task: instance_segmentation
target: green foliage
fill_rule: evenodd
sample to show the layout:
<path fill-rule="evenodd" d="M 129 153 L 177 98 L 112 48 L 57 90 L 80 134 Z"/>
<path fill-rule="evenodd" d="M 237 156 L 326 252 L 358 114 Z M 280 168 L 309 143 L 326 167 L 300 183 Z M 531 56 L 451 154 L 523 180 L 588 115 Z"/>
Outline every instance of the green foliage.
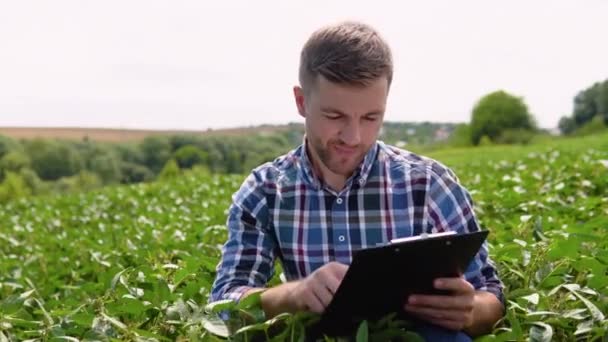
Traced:
<path fill-rule="evenodd" d="M 177 150 L 174 154 L 174 158 L 180 168 L 191 168 L 195 165 L 205 163 L 207 159 L 207 153 L 203 151 L 195 146 L 191 145 L 184 145 Z"/>
<path fill-rule="evenodd" d="M 570 134 L 576 131 L 590 122 L 599 117 L 599 120 L 603 121 L 604 125 L 608 125 L 608 79 L 602 82 L 596 82 L 591 86 L 579 92 L 574 98 L 574 109 L 571 117 L 563 117 L 560 121 L 559 125 L 560 131 L 564 134 Z"/>
<path fill-rule="evenodd" d="M 30 190 L 31 194 L 36 195 L 43 194 L 47 193 L 48 187 L 38 176 L 34 171 L 28 168 L 23 168 L 18 171 L 20 176 L 23 180 L 29 190 Z"/>
<path fill-rule="evenodd" d="M 410 145 L 432 145 L 445 142 L 449 137 L 455 133 L 454 130 L 459 127 L 463 129 L 462 125 L 457 125 L 449 123 L 442 123 L 422 122 L 418 123 L 398 122 L 392 122 L 388 121 L 383 123 L 380 139 L 390 144 L 396 144 L 399 142 L 404 142 Z M 460 143 L 470 140 L 470 137 L 464 141 L 458 139 Z"/>
<path fill-rule="evenodd" d="M 584 124 L 573 132 L 572 133 L 573 135 L 580 136 L 600 133 L 606 131 L 608 127 L 604 120 L 600 115 L 596 115 L 592 120 Z"/>
<path fill-rule="evenodd" d="M 142 152 L 144 165 L 154 173 L 157 174 L 171 157 L 172 152 L 169 138 L 165 136 L 149 136 L 143 140 L 140 146 Z"/>
<path fill-rule="evenodd" d="M 0 158 L 0 179 L 2 179 L 2 173 L 9 171 L 14 172 L 18 172 L 22 169 L 31 167 L 31 162 L 28 156 L 24 153 L 16 150 L 12 150 Z"/>
<path fill-rule="evenodd" d="M 98 175 L 89 171 L 85 170 L 81 170 L 78 174 L 68 177 L 63 177 L 53 184 L 55 190 L 61 193 L 66 193 L 92 190 L 101 186 L 102 185 L 102 181 Z"/>
<path fill-rule="evenodd" d="M 167 181 L 116 187 L 64 196 L 32 197 L 0 205 L 0 339 L 15 341 L 31 339 L 46 340 L 94 340 L 223 341 L 227 339 L 249 341 L 254 339 L 305 340 L 306 328 L 319 317 L 312 314 L 284 314 L 270 320 L 260 315 L 259 301 L 254 297 L 239 304 L 223 302 L 206 305 L 221 251 L 220 246 L 226 240 L 225 213 L 233 193 L 242 182 L 242 175 L 210 175 L 199 166 Z M 490 230 L 489 251 L 506 286 L 507 315 L 488 336 L 480 337 L 478 341 L 535 340 L 573 341 L 599 340 L 608 333 L 608 230 L 608 177 L 608 134 L 552 141 L 548 145 L 494 146 L 445 150 L 432 155 L 454 169 L 475 200 L 475 209 L 482 227 Z M 352 340 L 421 340 L 410 331 L 411 326 L 390 315 L 377 322 L 365 322 L 350 336 Z M 217 318 L 217 312 L 226 309 L 232 319 L 226 324 Z M 278 262 L 272 284 L 279 284 L 280 266 Z"/>
<path fill-rule="evenodd" d="M 120 165 L 121 183 L 127 184 L 144 182 L 152 180 L 154 178 L 154 174 L 146 167 L 135 163 L 127 162 L 122 162 Z"/>
<path fill-rule="evenodd" d="M 478 144 L 480 146 L 489 146 L 493 145 L 493 144 L 490 138 L 486 135 L 485 135 L 483 136 L 482 136 Z"/>
<path fill-rule="evenodd" d="M 565 116 L 561 118 L 560 119 L 558 125 L 559 131 L 563 134 L 570 134 L 575 131 L 577 127 L 576 123 L 572 117 L 569 117 Z"/>
<path fill-rule="evenodd" d="M 12 138 L 1 135 L 0 136 L 0 158 L 2 157 L 10 151 L 19 149 L 19 144 L 13 139 Z"/>
<path fill-rule="evenodd" d="M 4 179 L 0 185 L 0 203 L 2 203 L 22 197 L 30 195 L 31 191 L 27 186 L 24 180 L 19 174 L 12 172 L 8 171 L 5 175 Z"/>
<path fill-rule="evenodd" d="M 520 129 L 509 129 L 503 130 L 500 134 L 496 139 L 496 143 L 501 144 L 529 144 L 533 139 L 535 137 L 536 133 L 528 129 L 524 129 L 518 128 Z"/>
<path fill-rule="evenodd" d="M 471 128 L 471 137 L 473 144 L 477 145 L 483 136 L 488 136 L 493 142 L 497 142 L 505 130 L 519 130 L 536 131 L 536 125 L 535 120 L 529 112 L 527 107 L 522 98 L 516 97 L 503 91 L 496 91 L 481 98 L 474 108 L 472 113 Z"/>
<path fill-rule="evenodd" d="M 83 167 L 83 161 L 75 147 L 67 142 L 60 141 L 36 139 L 25 144 L 26 151 L 30 157 L 33 170 L 38 174 L 41 179 L 48 180 L 56 180 L 63 177 L 71 176 L 79 172 Z"/>
<path fill-rule="evenodd" d="M 454 130 L 450 136 L 448 143 L 449 146 L 454 147 L 466 147 L 472 145 L 472 137 L 471 126 L 468 124 L 458 124 L 454 129 Z"/>
<path fill-rule="evenodd" d="M 170 159 L 165 165 L 161 171 L 159 175 L 159 179 L 162 180 L 170 179 L 175 177 L 179 175 L 180 173 L 180 169 L 177 163 L 174 159 Z"/>
<path fill-rule="evenodd" d="M 110 184 L 118 182 L 121 180 L 121 176 L 120 162 L 117 156 L 112 152 L 108 152 L 103 154 L 99 154 L 90 159 L 90 165 L 88 170 L 98 175 L 104 184 Z"/>

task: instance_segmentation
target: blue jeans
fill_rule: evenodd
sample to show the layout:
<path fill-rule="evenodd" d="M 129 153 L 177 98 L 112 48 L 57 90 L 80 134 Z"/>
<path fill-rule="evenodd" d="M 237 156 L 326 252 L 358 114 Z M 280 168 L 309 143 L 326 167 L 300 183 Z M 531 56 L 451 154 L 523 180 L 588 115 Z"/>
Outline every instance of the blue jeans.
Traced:
<path fill-rule="evenodd" d="M 420 322 L 415 325 L 414 331 L 423 337 L 425 341 L 434 342 L 441 342 L 445 341 L 456 342 L 472 342 L 472 338 L 463 332 L 446 329 L 442 327 L 426 323 Z"/>

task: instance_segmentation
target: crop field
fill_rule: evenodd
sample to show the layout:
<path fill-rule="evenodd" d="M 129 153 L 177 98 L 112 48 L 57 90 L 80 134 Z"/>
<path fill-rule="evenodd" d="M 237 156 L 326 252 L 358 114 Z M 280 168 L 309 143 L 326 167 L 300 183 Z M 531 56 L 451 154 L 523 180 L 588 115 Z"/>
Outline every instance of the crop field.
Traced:
<path fill-rule="evenodd" d="M 304 341 L 307 326 L 316 320 L 312 314 L 283 314 L 269 321 L 264 318 L 259 307 L 259 297 L 252 296 L 237 305 L 227 302 L 206 305 L 226 231 L 224 225 L 232 194 L 242 182 L 244 176 L 210 175 L 188 172 L 174 179 L 155 183 L 112 187 L 75 195 L 38 197 L 23 199 L 0 206 L 0 341 L 212 341 L 229 339 L 236 340 L 268 339 Z M 453 168 L 475 201 L 477 215 L 483 227 L 490 230 L 490 253 L 506 286 L 507 314 L 490 335 L 479 337 L 479 341 L 533 340 L 538 341 L 607 341 L 608 331 L 608 134 L 522 147 L 489 147 L 435 152 L 429 155 Z M 391 339 L 418 340 L 408 329 L 408 322 L 397 321 L 388 316 L 383 321 L 363 323 L 353 335 L 357 341 Z M 222 324 L 215 313 L 227 309 L 231 314 L 229 325 Z M 271 284 L 281 282 L 276 275 Z"/>

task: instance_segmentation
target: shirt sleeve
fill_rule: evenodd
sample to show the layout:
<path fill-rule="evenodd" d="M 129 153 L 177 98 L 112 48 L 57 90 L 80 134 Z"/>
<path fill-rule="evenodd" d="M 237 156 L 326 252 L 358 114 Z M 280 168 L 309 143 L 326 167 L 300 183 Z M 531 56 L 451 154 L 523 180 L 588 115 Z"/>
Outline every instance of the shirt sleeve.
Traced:
<path fill-rule="evenodd" d="M 429 227 L 438 232 L 453 230 L 459 233 L 480 231 L 480 227 L 474 212 L 474 206 L 470 194 L 459 182 L 453 171 L 445 167 L 435 165 L 432 170 L 428 186 L 426 205 L 426 211 Z M 504 284 L 500 279 L 495 265 L 489 256 L 488 244 L 485 240 L 480 249 L 466 270 L 464 276 L 477 290 L 487 291 L 495 295 L 505 308 L 505 299 L 503 294 Z"/>
<path fill-rule="evenodd" d="M 247 290 L 257 287 L 264 287 L 273 276 L 276 244 L 268 230 L 269 220 L 268 210 L 261 177 L 254 171 L 248 176 L 239 189 L 232 197 L 233 201 L 229 208 L 227 220 L 228 237 L 222 248 L 222 256 L 216 268 L 216 276 L 210 293 L 209 302 L 227 299 L 238 301 Z"/>

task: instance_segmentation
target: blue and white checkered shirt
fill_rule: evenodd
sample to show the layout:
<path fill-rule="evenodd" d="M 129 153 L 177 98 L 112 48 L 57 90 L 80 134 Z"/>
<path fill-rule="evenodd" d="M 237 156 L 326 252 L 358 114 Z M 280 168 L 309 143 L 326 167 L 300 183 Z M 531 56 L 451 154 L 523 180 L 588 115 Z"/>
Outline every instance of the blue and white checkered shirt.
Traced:
<path fill-rule="evenodd" d="M 481 230 L 474 214 L 472 200 L 466 189 L 460 185 L 453 171 L 436 161 L 386 144 L 379 141 L 369 150 L 360 166 L 347 181 L 346 186 L 338 193 L 326 186 L 314 173 L 306 152 L 306 138 L 303 144 L 286 154 L 253 170 L 233 197 L 227 220 L 228 238 L 222 249 L 222 257 L 217 267 L 217 273 L 209 300 L 233 299 L 238 301 L 244 292 L 254 287 L 264 287 L 274 272 L 274 262 L 279 257 L 287 281 L 303 278 L 328 262 L 335 261 L 346 264 L 351 264 L 353 252 L 359 249 L 388 243 L 391 239 L 452 230 L 462 233 Z M 491 292 L 504 304 L 503 285 L 489 256 L 486 241 L 463 276 L 477 289 Z"/>

